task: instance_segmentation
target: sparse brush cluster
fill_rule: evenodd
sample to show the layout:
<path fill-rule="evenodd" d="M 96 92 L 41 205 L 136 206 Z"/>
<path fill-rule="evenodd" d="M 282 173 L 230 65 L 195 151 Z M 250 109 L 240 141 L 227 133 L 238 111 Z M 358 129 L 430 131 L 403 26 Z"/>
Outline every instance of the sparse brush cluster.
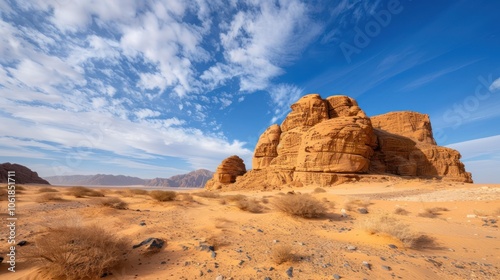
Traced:
<path fill-rule="evenodd" d="M 43 269 L 50 279 L 97 279 L 114 267 L 123 261 L 128 250 L 129 246 L 127 241 L 116 237 L 98 226 L 93 225 L 91 226 L 59 226 L 51 229 L 45 234 L 35 239 L 35 246 L 30 248 L 30 251 L 26 253 L 28 258 L 39 262 L 43 265 Z"/>
<path fill-rule="evenodd" d="M 100 191 L 95 190 L 85 187 L 78 186 L 76 187 L 71 187 L 67 192 L 67 194 L 73 196 L 77 198 L 90 197 L 104 197 L 104 194 Z"/>
<path fill-rule="evenodd" d="M 171 201 L 175 200 L 176 196 L 176 192 L 174 191 L 167 191 L 159 190 L 155 190 L 148 193 L 154 199 L 161 202 Z"/>
<path fill-rule="evenodd" d="M 290 215 L 295 216 L 306 218 L 314 218 L 319 217 L 325 214 L 327 210 L 323 203 L 310 195 L 306 194 L 287 194 L 276 198 L 274 201 L 274 206 L 282 212 Z"/>
<path fill-rule="evenodd" d="M 367 218 L 359 222 L 358 225 L 361 228 L 367 231 L 371 234 L 380 233 L 384 233 L 392 236 L 400 240 L 406 247 L 411 248 L 417 249 L 432 246 L 434 243 L 434 239 L 422 234 L 414 233 L 407 224 L 403 223 L 394 217 L 387 215 L 380 216 L 375 216 Z"/>
<path fill-rule="evenodd" d="M 40 203 L 52 201 L 61 201 L 65 200 L 58 194 L 56 193 L 52 193 L 48 192 L 50 193 L 42 193 L 37 197 L 36 197 L 35 201 Z"/>
<path fill-rule="evenodd" d="M 102 206 L 111 208 L 123 210 L 128 208 L 128 204 L 126 202 L 119 198 L 115 197 L 108 197 L 110 198 L 105 198 L 100 201 L 100 203 Z"/>

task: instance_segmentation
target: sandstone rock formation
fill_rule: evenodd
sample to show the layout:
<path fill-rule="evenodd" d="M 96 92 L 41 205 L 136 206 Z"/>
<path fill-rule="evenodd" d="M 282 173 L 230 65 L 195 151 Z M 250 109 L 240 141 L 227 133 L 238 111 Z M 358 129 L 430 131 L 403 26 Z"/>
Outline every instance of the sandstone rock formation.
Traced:
<path fill-rule="evenodd" d="M 273 124 L 261 135 L 255 149 L 253 160 L 253 170 L 241 176 L 221 171 L 227 169 L 229 157 L 219 167 L 212 181 L 221 183 L 218 187 L 224 186 L 236 188 L 259 188 L 263 189 L 288 183 L 295 184 L 316 184 L 326 186 L 357 179 L 366 174 L 391 174 L 401 176 L 444 179 L 465 182 L 472 182 L 471 174 L 466 172 L 459 153 L 453 149 L 437 146 L 433 136 L 429 115 L 412 112 L 393 112 L 369 118 L 353 99 L 347 96 L 336 95 L 323 99 L 317 94 L 310 94 L 303 97 L 291 106 L 291 111 L 281 125 Z M 205 187 L 212 187 L 213 183 L 209 181 Z"/>
<path fill-rule="evenodd" d="M 4 163 L 0 165 L 0 183 L 7 183 L 8 177 L 8 171 L 15 171 L 15 184 L 50 184 L 47 181 L 39 177 L 38 174 L 27 167 L 18 164 Z"/>
<path fill-rule="evenodd" d="M 208 189 L 217 189 L 224 185 L 229 184 L 235 182 L 237 177 L 242 175 L 246 173 L 246 169 L 245 165 L 243 161 L 239 156 L 233 155 L 223 160 L 221 164 L 217 168 L 212 179 L 208 180 L 205 186 Z"/>

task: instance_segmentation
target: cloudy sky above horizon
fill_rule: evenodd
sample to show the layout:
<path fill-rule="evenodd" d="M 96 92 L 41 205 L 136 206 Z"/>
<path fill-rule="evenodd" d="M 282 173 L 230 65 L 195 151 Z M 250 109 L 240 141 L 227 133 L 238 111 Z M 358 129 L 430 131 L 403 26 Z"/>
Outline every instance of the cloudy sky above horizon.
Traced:
<path fill-rule="evenodd" d="M 201 168 L 214 170 L 221 160 L 233 154 L 241 156 L 250 169 L 252 153 L 259 136 L 270 124 L 282 122 L 292 103 L 305 94 L 316 92 L 326 97 L 337 93 L 354 97 L 369 116 L 406 109 L 430 115 L 437 143 L 460 150 L 467 169 L 478 183 L 500 183 L 500 26 L 497 19 L 500 4 L 495 1 L 366 1 L 344 0 L 331 1 L 203 0 L 116 0 L 102 1 L 80 0 L 46 0 L 20 1 L 0 0 L 0 161 L 25 164 L 43 176 L 104 173 L 136 176 L 144 178 L 167 177 Z"/>

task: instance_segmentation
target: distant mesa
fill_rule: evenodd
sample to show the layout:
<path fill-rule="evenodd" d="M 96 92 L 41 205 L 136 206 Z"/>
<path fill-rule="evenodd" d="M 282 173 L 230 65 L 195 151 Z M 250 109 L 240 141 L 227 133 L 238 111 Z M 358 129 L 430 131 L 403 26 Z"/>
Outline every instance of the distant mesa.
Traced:
<path fill-rule="evenodd" d="M 49 182 L 39 177 L 38 174 L 27 167 L 19 164 L 4 163 L 0 165 L 0 183 L 7 183 L 8 179 L 8 171 L 14 171 L 15 173 L 14 179 L 16 184 L 49 184 Z"/>
<path fill-rule="evenodd" d="M 246 189 L 260 189 L 273 188 L 285 184 L 308 185 L 313 184 L 325 186 L 338 184 L 343 182 L 368 178 L 372 175 L 384 175 L 401 176 L 407 178 L 431 178 L 472 183 L 471 174 L 466 171 L 459 152 L 449 148 L 437 146 L 433 136 L 429 115 L 409 111 L 393 112 L 369 118 L 358 105 L 357 101 L 347 96 L 337 95 L 322 99 L 319 94 L 310 94 L 304 96 L 291 106 L 291 111 L 281 125 L 271 125 L 260 137 L 256 146 L 252 160 L 253 170 L 236 175 L 232 170 L 245 170 L 243 162 L 236 161 L 237 156 L 233 156 L 223 161 L 212 178 L 205 187 L 209 189 L 223 188 Z M 223 179 L 229 176 L 231 180 Z"/>
<path fill-rule="evenodd" d="M 137 177 L 133 177 L 121 175 L 106 175 L 102 174 L 92 175 L 75 175 L 57 176 L 45 177 L 51 184 L 62 185 L 107 186 L 126 186 L 139 185 L 170 188 L 202 188 L 214 173 L 205 169 L 199 169 L 185 174 L 173 176 L 169 178 L 142 179 Z"/>

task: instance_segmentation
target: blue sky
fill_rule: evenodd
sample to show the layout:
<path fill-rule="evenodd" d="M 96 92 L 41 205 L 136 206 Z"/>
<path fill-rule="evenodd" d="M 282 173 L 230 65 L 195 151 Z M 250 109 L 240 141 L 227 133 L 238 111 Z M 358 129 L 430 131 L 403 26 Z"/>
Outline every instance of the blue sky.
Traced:
<path fill-rule="evenodd" d="M 144 178 L 167 177 L 200 168 L 215 169 L 222 159 L 233 154 L 241 155 L 250 169 L 252 153 L 259 135 L 272 123 L 281 123 L 291 104 L 303 95 L 315 92 L 325 97 L 336 94 L 345 94 L 355 98 L 369 116 L 400 110 L 410 110 L 430 114 L 437 143 L 458 149 L 475 182 L 500 184 L 500 24 L 497 18 L 500 5 L 498 1 L 364 1 L 342 0 L 338 1 L 196 0 L 143 1 L 139 0 L 101 1 L 75 0 L 1 1 L 0 7 L 0 160 L 26 164 L 43 176 L 102 173 L 131 175 Z"/>

